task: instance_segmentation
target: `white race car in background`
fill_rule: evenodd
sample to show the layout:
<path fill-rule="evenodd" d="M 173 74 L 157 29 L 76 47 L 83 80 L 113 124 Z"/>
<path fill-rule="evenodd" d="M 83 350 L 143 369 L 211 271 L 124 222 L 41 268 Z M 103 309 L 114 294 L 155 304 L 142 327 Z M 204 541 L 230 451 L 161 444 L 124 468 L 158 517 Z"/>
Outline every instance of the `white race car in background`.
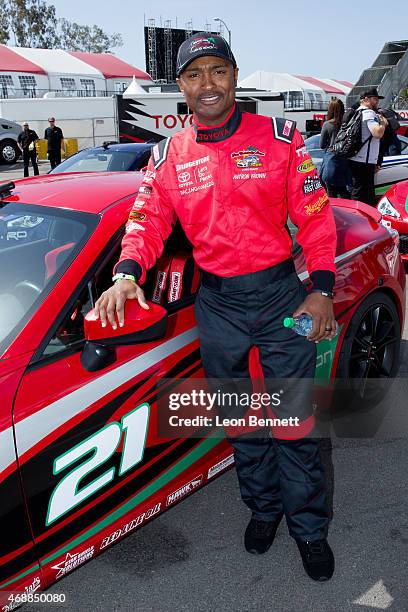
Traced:
<path fill-rule="evenodd" d="M 408 137 L 397 135 L 402 145 L 402 150 L 401 155 L 393 156 L 385 156 L 381 167 L 379 171 L 375 176 L 376 196 L 380 197 L 388 190 L 390 186 L 400 181 L 408 179 Z M 320 147 L 320 134 L 309 137 L 305 140 L 305 144 L 312 159 L 319 173 L 323 158 L 324 152 Z"/>

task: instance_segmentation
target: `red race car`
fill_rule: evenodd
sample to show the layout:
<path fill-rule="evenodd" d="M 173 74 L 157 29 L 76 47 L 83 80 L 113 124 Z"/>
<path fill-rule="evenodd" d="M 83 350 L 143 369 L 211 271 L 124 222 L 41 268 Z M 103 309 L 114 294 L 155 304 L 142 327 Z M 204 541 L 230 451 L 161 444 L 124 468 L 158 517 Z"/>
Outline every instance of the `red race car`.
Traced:
<path fill-rule="evenodd" d="M 383 224 L 388 227 L 393 228 L 398 231 L 399 235 L 400 249 L 400 253 L 404 263 L 408 264 L 408 181 L 402 181 L 392 186 L 383 196 L 376 207 L 383 216 Z"/>
<path fill-rule="evenodd" d="M 234 462 L 230 445 L 218 437 L 162 438 L 157 433 L 157 390 L 159 382 L 203 377 L 193 305 L 200 278 L 192 258 L 190 246 L 177 224 L 155 269 L 150 271 L 144 289 L 153 306 L 149 313 L 141 313 L 135 302 L 128 302 L 128 322 L 120 331 L 104 330 L 91 317 L 96 298 L 110 285 L 113 265 L 118 257 L 124 226 L 143 175 L 131 173 L 40 176 L 0 187 L 0 462 L 0 610 L 6 612 L 20 603 L 49 595 L 42 590 L 225 471 Z M 338 232 L 335 310 L 341 329 L 336 339 L 319 343 L 316 377 L 319 381 L 339 375 L 356 391 L 363 389 L 365 380 L 373 376 L 393 377 L 397 371 L 405 308 L 405 276 L 398 251 L 398 236 L 381 225 L 379 212 L 363 204 L 335 199 L 333 203 Z M 297 272 L 305 284 L 309 283 L 302 251 L 296 243 L 296 228 L 292 227 Z"/>

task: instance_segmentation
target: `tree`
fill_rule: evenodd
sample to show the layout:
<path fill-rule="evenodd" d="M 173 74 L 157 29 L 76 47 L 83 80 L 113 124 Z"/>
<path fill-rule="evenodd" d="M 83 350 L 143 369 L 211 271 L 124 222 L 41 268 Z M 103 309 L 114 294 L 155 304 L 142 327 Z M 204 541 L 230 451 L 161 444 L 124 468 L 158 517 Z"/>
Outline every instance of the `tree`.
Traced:
<path fill-rule="evenodd" d="M 65 19 L 59 19 L 60 33 L 60 47 L 64 49 L 89 52 L 100 53 L 108 52 L 115 48 L 123 45 L 122 36 L 116 33 L 112 35 L 108 35 L 98 25 L 88 26 L 83 26 L 75 22 L 70 22 Z"/>
<path fill-rule="evenodd" d="M 59 38 L 57 32 L 57 23 L 55 7 L 47 4 L 44 0 L 6 0 L 8 19 L 8 26 L 13 35 L 15 46 L 49 48 L 58 47 L 59 43 Z"/>
<path fill-rule="evenodd" d="M 9 41 L 8 24 L 8 9 L 7 5 L 6 0 L 0 0 L 0 44 L 5 44 Z"/>
<path fill-rule="evenodd" d="M 100 53 L 110 51 L 115 48 L 123 45 L 122 37 L 117 33 L 110 35 L 105 32 L 97 25 L 88 26 L 69 21 L 63 18 L 57 19 L 55 6 L 43 0 L 0 0 L 0 43 L 7 43 L 10 39 L 15 46 L 46 48 L 59 48 Z"/>

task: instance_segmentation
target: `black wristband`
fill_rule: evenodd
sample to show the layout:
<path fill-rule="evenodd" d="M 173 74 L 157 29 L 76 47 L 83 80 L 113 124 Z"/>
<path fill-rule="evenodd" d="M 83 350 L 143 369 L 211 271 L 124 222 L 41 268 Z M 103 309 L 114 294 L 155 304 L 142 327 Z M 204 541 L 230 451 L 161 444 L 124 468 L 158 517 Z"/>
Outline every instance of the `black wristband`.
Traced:
<path fill-rule="evenodd" d="M 333 272 L 326 270 L 316 270 L 310 274 L 310 278 L 313 284 L 313 289 L 318 290 L 325 291 L 331 293 L 333 289 L 335 281 L 335 275 Z"/>
<path fill-rule="evenodd" d="M 134 276 L 138 282 L 142 274 L 142 269 L 139 263 L 135 261 L 130 259 L 126 259 L 117 264 L 114 269 L 114 274 L 119 273 L 129 274 Z"/>

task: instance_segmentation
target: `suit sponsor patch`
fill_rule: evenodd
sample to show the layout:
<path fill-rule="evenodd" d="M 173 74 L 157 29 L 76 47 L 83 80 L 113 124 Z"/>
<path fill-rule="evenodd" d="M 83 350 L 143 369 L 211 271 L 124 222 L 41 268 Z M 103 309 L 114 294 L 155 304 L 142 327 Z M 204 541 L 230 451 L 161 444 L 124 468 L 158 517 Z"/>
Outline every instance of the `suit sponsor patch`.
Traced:
<path fill-rule="evenodd" d="M 326 194 L 322 196 L 321 196 L 315 201 L 310 204 L 304 206 L 305 213 L 309 216 L 315 214 L 321 211 L 323 207 L 329 203 L 329 199 L 327 195 Z"/>
<path fill-rule="evenodd" d="M 300 164 L 299 164 L 297 168 L 297 172 L 302 173 L 308 173 L 315 169 L 315 165 L 314 165 L 312 160 L 310 158 L 305 160 Z"/>
<path fill-rule="evenodd" d="M 317 175 L 315 176 L 308 176 L 305 180 L 302 187 L 303 193 L 306 195 L 310 194 L 322 188 L 322 184 L 319 177 Z"/>
<path fill-rule="evenodd" d="M 129 218 L 130 221 L 140 221 L 142 222 L 146 220 L 146 215 L 147 214 L 132 210 L 130 213 Z"/>

